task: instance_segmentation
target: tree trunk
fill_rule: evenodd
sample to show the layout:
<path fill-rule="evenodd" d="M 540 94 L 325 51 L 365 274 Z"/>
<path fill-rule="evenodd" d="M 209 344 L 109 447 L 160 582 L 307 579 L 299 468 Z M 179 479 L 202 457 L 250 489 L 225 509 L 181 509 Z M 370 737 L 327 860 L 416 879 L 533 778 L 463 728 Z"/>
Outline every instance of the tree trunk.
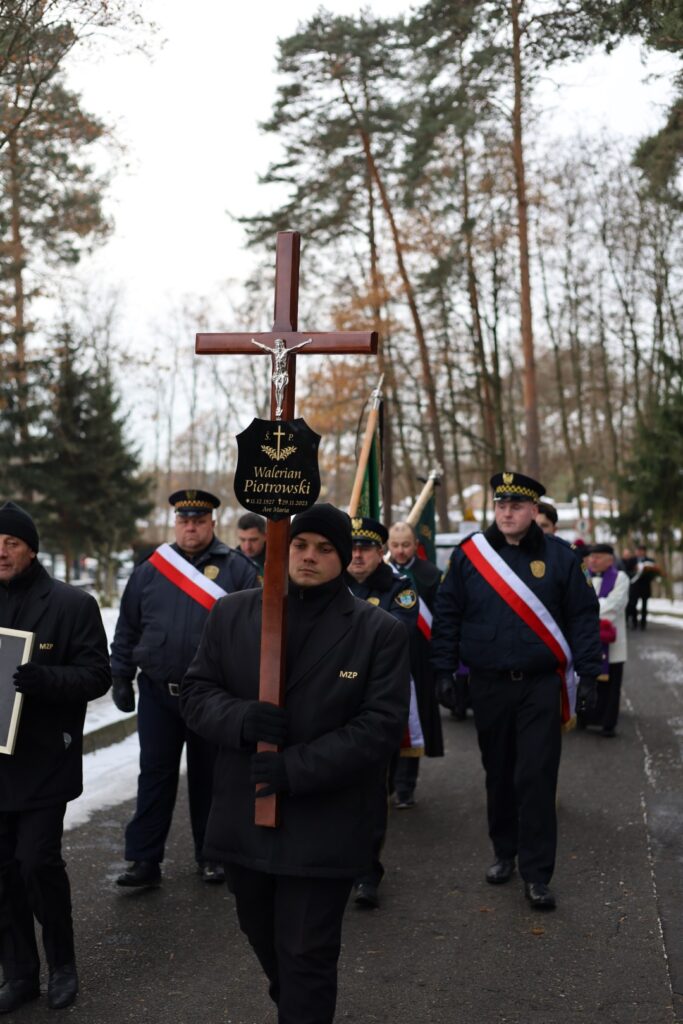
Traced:
<path fill-rule="evenodd" d="M 473 222 L 470 209 L 469 168 L 467 153 L 467 141 L 463 132 L 458 135 L 460 164 L 462 176 L 461 191 L 463 233 L 465 241 L 465 251 L 468 299 L 472 318 L 472 334 L 476 359 L 479 367 L 478 376 L 481 389 L 481 404 L 483 435 L 487 446 L 489 459 L 488 468 L 493 473 L 497 468 L 497 446 L 495 412 L 491 394 L 491 379 L 486 357 L 480 310 L 479 291 L 473 252 Z M 461 50 L 460 57 L 461 78 L 465 77 Z"/>
<path fill-rule="evenodd" d="M 545 270 L 545 262 L 541 254 L 540 261 L 541 274 L 543 286 L 546 328 L 552 345 L 558 405 L 564 449 L 569 462 L 574 492 L 578 494 L 580 490 L 580 481 L 575 450 L 570 433 L 566 399 L 564 392 L 564 379 L 562 370 L 561 353 L 556 331 L 552 322 L 550 298 L 548 294 Z"/>
<path fill-rule="evenodd" d="M 528 203 L 525 178 L 525 170 L 522 131 L 522 111 L 523 93 L 521 59 L 521 36 L 519 20 L 520 0 L 511 0 L 511 10 L 513 44 L 514 102 L 512 123 L 513 131 L 512 153 L 515 172 L 518 219 L 518 230 L 520 265 L 520 293 L 522 345 L 524 358 L 524 372 L 523 385 L 526 434 L 525 443 L 525 471 L 538 480 L 540 476 L 540 434 L 538 418 L 536 374 L 532 318 L 528 231 Z"/>
<path fill-rule="evenodd" d="M 9 184 L 10 202 L 10 242 L 12 255 L 11 274 L 13 295 L 12 300 L 12 332 L 15 348 L 15 369 L 14 374 L 17 387 L 17 399 L 19 414 L 19 431 L 21 443 L 26 444 L 29 439 L 27 418 L 26 414 L 28 403 L 26 364 L 26 337 L 27 333 L 25 288 L 24 283 L 24 252 L 22 232 L 21 175 L 19 164 L 19 149 L 16 136 L 12 135 L 9 141 L 9 158 L 10 180 Z"/>
<path fill-rule="evenodd" d="M 399 273 L 413 322 L 419 352 L 424 389 L 427 396 L 429 415 L 429 425 L 432 432 L 435 454 L 439 463 L 445 468 L 445 453 L 436 396 L 436 388 L 429 358 L 428 348 L 411 281 L 408 274 L 403 255 L 403 248 L 391 203 L 373 155 L 368 132 L 360 119 L 343 81 L 339 78 L 339 85 L 360 137 L 369 171 L 378 188 L 382 206 L 390 227 Z M 442 530 L 449 531 L 448 496 L 446 484 L 444 480 L 436 496 L 437 509 Z"/>

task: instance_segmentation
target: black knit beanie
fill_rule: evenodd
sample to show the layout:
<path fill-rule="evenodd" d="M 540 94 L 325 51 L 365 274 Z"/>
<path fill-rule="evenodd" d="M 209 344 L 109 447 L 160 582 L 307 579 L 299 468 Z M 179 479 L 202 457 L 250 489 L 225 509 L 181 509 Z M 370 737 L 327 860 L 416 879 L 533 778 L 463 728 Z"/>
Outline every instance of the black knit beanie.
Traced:
<path fill-rule="evenodd" d="M 31 549 L 37 553 L 39 549 L 39 536 L 32 518 L 26 511 L 12 501 L 7 501 L 0 508 L 0 533 L 16 537 L 26 542 Z"/>
<path fill-rule="evenodd" d="M 293 518 L 290 529 L 290 540 L 304 532 L 310 532 L 322 535 L 333 544 L 339 555 L 344 571 L 352 559 L 351 526 L 351 520 L 348 514 L 328 503 L 317 503 L 307 510 L 298 514 Z"/>

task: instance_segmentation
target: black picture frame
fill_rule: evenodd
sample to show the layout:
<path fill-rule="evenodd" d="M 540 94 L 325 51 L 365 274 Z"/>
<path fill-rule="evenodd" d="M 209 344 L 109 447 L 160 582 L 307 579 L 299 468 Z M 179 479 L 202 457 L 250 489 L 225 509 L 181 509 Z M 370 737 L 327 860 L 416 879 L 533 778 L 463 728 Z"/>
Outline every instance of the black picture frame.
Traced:
<path fill-rule="evenodd" d="M 18 666 L 29 661 L 32 651 L 35 633 L 0 627 L 0 754 L 12 755 L 15 747 L 23 702 L 23 695 L 15 690 L 13 678 Z"/>

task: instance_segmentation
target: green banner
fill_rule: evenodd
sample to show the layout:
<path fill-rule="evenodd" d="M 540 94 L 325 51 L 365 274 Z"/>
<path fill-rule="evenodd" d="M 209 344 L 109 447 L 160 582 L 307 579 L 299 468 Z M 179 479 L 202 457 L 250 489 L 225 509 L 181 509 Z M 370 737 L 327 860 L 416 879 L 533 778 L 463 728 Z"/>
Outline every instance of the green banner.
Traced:
<path fill-rule="evenodd" d="M 422 512 L 421 516 L 415 528 L 418 544 L 418 555 L 432 562 L 436 563 L 435 530 L 435 499 L 433 493 Z"/>
<path fill-rule="evenodd" d="M 382 421 L 381 408 L 378 420 L 378 428 L 375 432 L 363 481 L 357 514 L 361 516 L 369 516 L 381 522 L 382 515 L 381 473 L 382 467 L 381 439 Z"/>

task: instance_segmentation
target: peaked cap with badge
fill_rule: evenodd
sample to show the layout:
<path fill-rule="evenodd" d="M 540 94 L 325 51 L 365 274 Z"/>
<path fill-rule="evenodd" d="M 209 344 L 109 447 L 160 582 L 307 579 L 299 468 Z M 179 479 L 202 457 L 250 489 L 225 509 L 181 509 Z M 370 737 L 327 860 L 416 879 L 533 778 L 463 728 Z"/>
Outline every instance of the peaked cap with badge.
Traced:
<path fill-rule="evenodd" d="M 545 493 L 545 487 L 537 481 L 530 477 L 516 472 L 503 471 L 491 477 L 490 484 L 493 490 L 493 501 L 509 500 L 538 502 Z"/>
<path fill-rule="evenodd" d="M 351 521 L 352 529 L 352 545 L 375 545 L 381 547 L 388 541 L 388 530 L 382 523 L 377 520 L 370 517 L 353 517 Z"/>
<path fill-rule="evenodd" d="M 202 516 L 213 511 L 220 506 L 221 502 L 219 498 L 207 491 L 195 489 L 182 489 L 174 492 L 169 496 L 168 502 L 174 509 L 175 513 L 185 516 Z"/>

